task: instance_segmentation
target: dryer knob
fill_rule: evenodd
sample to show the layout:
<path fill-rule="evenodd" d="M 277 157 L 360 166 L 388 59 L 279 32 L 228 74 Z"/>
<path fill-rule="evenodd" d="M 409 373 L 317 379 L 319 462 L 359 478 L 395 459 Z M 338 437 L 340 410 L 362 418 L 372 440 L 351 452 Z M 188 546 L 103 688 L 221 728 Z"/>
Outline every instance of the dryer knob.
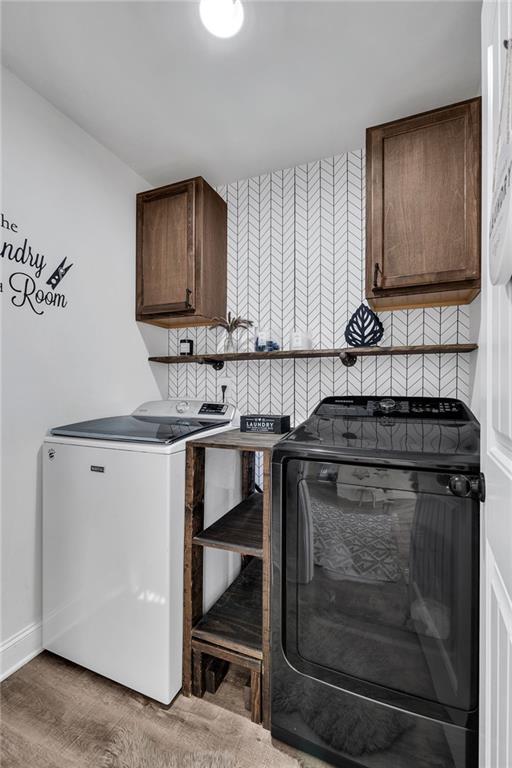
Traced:
<path fill-rule="evenodd" d="M 188 411 L 189 407 L 189 403 L 186 401 L 181 401 L 176 404 L 176 411 L 181 414 L 185 413 Z"/>
<path fill-rule="evenodd" d="M 396 407 L 396 401 L 390 398 L 386 398 L 379 402 L 379 406 L 380 410 L 384 413 L 390 413 L 394 411 Z"/>
<path fill-rule="evenodd" d="M 470 495 L 472 489 L 470 479 L 465 475 L 454 475 L 450 477 L 449 484 L 449 488 L 452 493 L 457 496 L 462 497 L 466 497 Z"/>
<path fill-rule="evenodd" d="M 477 475 L 454 475 L 450 477 L 448 489 L 455 495 L 461 497 L 470 497 L 475 498 L 482 502 L 485 502 L 486 492 L 485 476 L 482 472 Z"/>

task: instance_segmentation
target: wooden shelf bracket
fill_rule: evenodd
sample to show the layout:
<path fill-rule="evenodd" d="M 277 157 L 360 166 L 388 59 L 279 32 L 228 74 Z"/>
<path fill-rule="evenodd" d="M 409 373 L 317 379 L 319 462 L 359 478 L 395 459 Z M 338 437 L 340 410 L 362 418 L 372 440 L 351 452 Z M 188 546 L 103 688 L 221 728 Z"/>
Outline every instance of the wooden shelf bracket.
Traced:
<path fill-rule="evenodd" d="M 339 358 L 342 364 L 346 367 L 351 367 L 355 364 L 357 360 L 357 356 L 354 354 L 345 350 L 344 350 L 339 353 Z"/>
<path fill-rule="evenodd" d="M 211 366 L 214 370 L 219 371 L 223 369 L 225 364 L 222 359 L 205 359 L 199 360 L 197 363 Z"/>

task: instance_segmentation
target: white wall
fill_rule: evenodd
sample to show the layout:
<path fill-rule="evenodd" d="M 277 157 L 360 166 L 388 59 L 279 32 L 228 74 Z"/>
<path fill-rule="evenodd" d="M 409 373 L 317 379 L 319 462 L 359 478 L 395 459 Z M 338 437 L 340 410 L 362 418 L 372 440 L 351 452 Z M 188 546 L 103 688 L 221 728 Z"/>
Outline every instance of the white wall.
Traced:
<path fill-rule="evenodd" d="M 135 267 L 135 193 L 150 186 L 96 141 L 10 73 L 4 70 L 2 101 L 2 213 L 17 226 L 17 233 L 0 228 L 0 249 L 5 241 L 22 246 L 25 236 L 34 250 L 45 255 L 47 265 L 37 280 L 33 269 L 2 258 L 2 327 L 2 613 L 0 659 L 3 676 L 40 648 L 41 592 L 41 507 L 40 448 L 46 429 L 53 425 L 130 411 L 144 400 L 166 396 L 165 367 L 151 367 L 147 362 L 148 353 L 161 353 L 167 349 L 166 331 L 136 324 L 134 317 Z M 65 295 L 67 307 L 36 305 L 38 316 L 27 303 L 15 308 L 11 298 L 21 301 L 21 294 L 14 294 L 8 282 L 13 272 L 25 272 L 42 290 L 52 292 L 46 281 L 63 258 L 74 264 L 55 291 Z"/>

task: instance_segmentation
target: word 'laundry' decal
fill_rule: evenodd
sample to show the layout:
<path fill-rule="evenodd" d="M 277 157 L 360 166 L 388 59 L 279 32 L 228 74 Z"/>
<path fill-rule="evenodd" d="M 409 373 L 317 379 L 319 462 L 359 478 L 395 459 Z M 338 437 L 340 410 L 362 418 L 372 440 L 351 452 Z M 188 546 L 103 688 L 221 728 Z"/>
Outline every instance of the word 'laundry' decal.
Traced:
<path fill-rule="evenodd" d="M 55 292 L 56 288 L 73 265 L 72 263 L 67 264 L 67 257 L 61 260 L 43 286 L 36 281 L 45 280 L 45 271 L 48 265 L 46 256 L 35 249 L 25 236 L 21 244 L 4 240 L 0 248 L 0 256 L 5 262 L 9 262 L 29 268 L 33 272 L 14 271 L 10 274 L 7 281 L 11 294 L 11 304 L 16 308 L 26 307 L 30 309 L 37 315 L 43 315 L 46 307 L 65 308 L 69 304 L 65 294 Z M 16 235 L 20 235 L 17 224 L 6 217 L 4 213 L 0 213 L 0 228 L 5 229 Z M 3 293 L 3 283 L 0 281 L 0 293 Z M 50 290 L 45 287 L 50 285 Z"/>
<path fill-rule="evenodd" d="M 32 251 L 32 247 L 28 243 L 27 237 L 25 238 L 23 244 L 15 249 L 15 244 L 5 241 L 2 246 L 1 257 L 19 264 L 26 265 L 34 269 L 36 278 L 40 277 L 47 264 L 44 255 Z"/>

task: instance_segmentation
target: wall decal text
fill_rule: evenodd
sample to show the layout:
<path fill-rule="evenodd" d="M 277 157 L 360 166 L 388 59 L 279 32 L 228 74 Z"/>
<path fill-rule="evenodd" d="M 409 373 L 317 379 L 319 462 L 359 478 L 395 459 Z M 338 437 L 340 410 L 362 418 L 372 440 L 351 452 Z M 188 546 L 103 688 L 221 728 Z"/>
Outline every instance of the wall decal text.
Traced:
<path fill-rule="evenodd" d="M 28 237 L 24 237 L 21 245 L 4 238 L 0 251 L 0 256 L 5 262 L 31 269 L 33 273 L 22 271 L 13 271 L 9 276 L 7 281 L 12 305 L 18 308 L 25 307 L 30 309 L 37 315 L 43 315 L 46 307 L 65 308 L 69 304 L 65 294 L 56 292 L 55 289 L 73 265 L 72 263 L 66 264 L 67 256 L 55 267 L 49 278 L 45 280 L 48 264 L 46 256 L 35 249 L 29 241 Z M 8 219 L 5 214 L 0 213 L 0 227 L 10 233 L 19 234 L 17 224 L 12 219 Z M 3 292 L 3 283 L 0 282 L 0 292 Z M 38 286 L 39 280 L 44 281 L 43 286 Z"/>

